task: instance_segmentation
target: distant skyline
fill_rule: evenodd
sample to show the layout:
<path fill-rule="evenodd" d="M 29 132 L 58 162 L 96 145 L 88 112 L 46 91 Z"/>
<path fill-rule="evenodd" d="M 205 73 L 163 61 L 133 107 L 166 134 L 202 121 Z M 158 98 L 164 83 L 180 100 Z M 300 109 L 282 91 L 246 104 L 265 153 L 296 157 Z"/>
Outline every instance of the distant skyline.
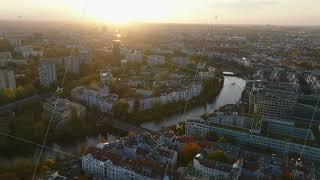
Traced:
<path fill-rule="evenodd" d="M 320 25 L 320 0 L 134 0 L 41 0 L 0 0 L 0 20 L 16 20 L 20 19 L 27 20 L 64 20 L 68 21 L 91 20 L 102 20 L 108 22 L 118 23 L 135 22 L 150 22 L 173 23 L 204 23 L 213 22 L 217 24 L 261 24 L 284 25 Z"/>

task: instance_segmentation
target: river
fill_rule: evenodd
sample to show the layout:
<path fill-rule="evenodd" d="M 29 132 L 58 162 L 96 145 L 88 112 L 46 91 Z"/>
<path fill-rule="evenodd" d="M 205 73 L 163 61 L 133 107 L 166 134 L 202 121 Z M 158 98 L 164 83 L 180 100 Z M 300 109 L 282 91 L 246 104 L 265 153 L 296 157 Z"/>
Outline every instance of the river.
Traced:
<path fill-rule="evenodd" d="M 234 104 L 238 102 L 241 96 L 241 94 L 245 86 L 245 80 L 239 77 L 225 76 L 224 79 L 224 85 L 221 91 L 218 96 L 214 99 L 209 99 L 206 105 L 202 106 L 197 106 L 190 109 L 186 111 L 186 116 L 199 116 L 205 113 L 211 113 L 216 109 L 226 104 Z M 48 144 L 48 146 L 71 154 L 79 155 L 81 151 L 82 151 L 88 147 L 94 145 L 98 143 L 103 139 L 107 141 L 113 141 L 118 138 L 110 134 L 104 134 L 106 135 L 101 135 L 80 139 L 68 144 L 54 143 Z M 180 121 L 182 117 L 182 112 L 177 114 L 166 118 L 160 122 L 150 122 L 142 124 L 141 126 L 147 129 L 154 131 L 159 131 L 163 128 L 175 125 Z M 35 161 L 39 154 L 41 148 L 37 148 L 35 152 L 32 155 L 24 157 L 11 157 L 13 158 L 0 157 L 0 162 L 5 163 L 14 163 L 18 160 L 25 159 L 29 159 Z M 59 158 L 68 157 L 68 155 L 45 148 L 43 150 L 43 158 Z"/>
<path fill-rule="evenodd" d="M 209 99 L 206 105 L 198 106 L 197 106 L 186 111 L 185 116 L 185 117 L 196 116 L 200 116 L 204 114 L 205 113 L 211 113 L 218 108 L 227 104 L 234 104 L 238 102 L 241 97 L 241 94 L 245 86 L 246 82 L 244 79 L 238 77 L 230 76 L 225 76 L 224 79 L 224 84 L 222 89 L 218 96 L 214 99 Z M 159 122 L 149 122 L 141 124 L 142 127 L 148 129 L 152 131 L 159 131 L 163 128 L 169 127 L 178 124 L 178 122 L 182 120 L 182 117 L 183 113 L 181 113 L 165 118 L 163 121 Z"/>

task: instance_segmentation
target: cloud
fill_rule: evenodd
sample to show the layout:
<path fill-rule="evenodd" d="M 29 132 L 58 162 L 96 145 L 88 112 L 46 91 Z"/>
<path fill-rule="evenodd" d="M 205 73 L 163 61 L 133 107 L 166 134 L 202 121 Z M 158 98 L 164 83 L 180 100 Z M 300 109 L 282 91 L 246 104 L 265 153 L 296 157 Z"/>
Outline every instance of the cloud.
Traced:
<path fill-rule="evenodd" d="M 280 2 L 275 0 L 232 0 L 234 1 L 228 0 L 219 0 L 212 4 L 218 7 L 231 7 L 240 8 L 244 8 L 248 9 L 249 8 L 256 8 L 265 6 L 269 6 L 276 5 L 280 4 Z"/>

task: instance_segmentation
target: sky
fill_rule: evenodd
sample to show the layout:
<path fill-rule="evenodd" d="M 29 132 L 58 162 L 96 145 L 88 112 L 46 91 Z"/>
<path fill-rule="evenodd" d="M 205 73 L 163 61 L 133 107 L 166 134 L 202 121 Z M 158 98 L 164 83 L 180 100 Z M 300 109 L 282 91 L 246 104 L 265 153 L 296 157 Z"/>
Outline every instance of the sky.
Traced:
<path fill-rule="evenodd" d="M 99 20 L 116 23 L 125 23 L 133 21 L 138 22 L 200 23 L 235 24 L 262 24 L 285 25 L 320 25 L 320 0 L 0 0 L 0 19 L 21 20 L 71 20 L 75 21 L 88 20 Z"/>

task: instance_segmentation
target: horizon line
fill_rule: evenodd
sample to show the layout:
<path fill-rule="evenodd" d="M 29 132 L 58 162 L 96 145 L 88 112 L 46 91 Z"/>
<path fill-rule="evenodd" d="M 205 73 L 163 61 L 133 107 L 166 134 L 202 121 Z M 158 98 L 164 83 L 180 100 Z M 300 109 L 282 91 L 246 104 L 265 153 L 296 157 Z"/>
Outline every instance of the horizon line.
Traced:
<path fill-rule="evenodd" d="M 50 19 L 46 20 L 34 19 L 0 19 L 0 22 L 22 22 L 43 23 L 47 22 L 62 23 L 60 22 L 69 23 L 98 23 L 111 25 L 116 26 L 125 26 L 137 24 L 147 24 L 168 25 L 203 25 L 201 26 L 211 25 L 208 23 L 202 23 L 182 22 L 172 22 L 168 21 L 168 22 L 147 21 L 133 21 L 125 23 L 114 23 L 101 20 L 70 20 Z M 271 26 L 278 27 L 320 27 L 320 24 L 316 25 L 308 24 L 267 24 L 269 23 L 261 24 L 253 24 L 247 23 L 249 24 L 241 23 L 212 23 L 213 25 L 218 26 L 268 26 L 273 27 Z"/>

